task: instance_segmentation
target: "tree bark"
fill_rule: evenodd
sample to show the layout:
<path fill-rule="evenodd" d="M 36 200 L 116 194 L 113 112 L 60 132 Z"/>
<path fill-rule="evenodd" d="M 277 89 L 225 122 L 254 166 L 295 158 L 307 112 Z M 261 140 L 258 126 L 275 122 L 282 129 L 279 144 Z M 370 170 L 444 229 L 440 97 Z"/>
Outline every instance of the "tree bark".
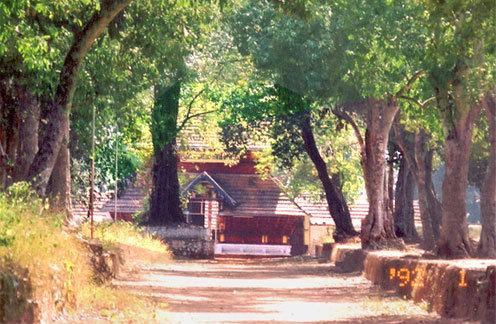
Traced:
<path fill-rule="evenodd" d="M 0 128 L 0 190 L 4 190 L 6 186 L 7 178 L 7 166 L 8 158 L 6 152 L 6 131 L 7 127 L 5 127 L 6 123 L 5 117 L 7 109 L 6 99 L 6 91 L 5 80 L 0 79 L 0 125 L 3 125 Z"/>
<path fill-rule="evenodd" d="M 429 215 L 428 216 L 431 223 L 434 240 L 437 241 L 440 236 L 440 230 L 442 215 L 442 207 L 441 203 L 437 197 L 432 179 L 432 163 L 434 151 L 426 146 L 428 141 L 424 140 L 423 145 L 424 150 L 420 149 L 416 149 L 416 158 L 419 162 L 419 175 L 424 180 L 420 182 L 425 186 L 425 192 Z M 426 136 L 422 129 L 417 135 L 424 134 L 421 136 Z"/>
<path fill-rule="evenodd" d="M 155 103 L 152 114 L 152 135 L 154 150 L 153 187 L 150 202 L 150 212 L 148 222 L 151 225 L 164 225 L 182 223 L 185 221 L 181 206 L 180 195 L 180 189 L 177 169 L 178 159 L 176 149 L 176 140 L 180 90 L 180 83 L 178 82 L 170 87 L 166 88 L 155 86 Z"/>
<path fill-rule="evenodd" d="M 421 130 L 415 134 L 415 147 L 414 156 L 417 173 L 417 180 L 419 195 L 419 203 L 423 233 L 423 247 L 428 250 L 433 250 L 436 245 L 436 241 L 439 237 L 439 227 L 441 215 L 441 204 L 437 199 L 434 192 L 431 175 L 433 152 L 426 147 L 427 143 L 425 131 Z"/>
<path fill-rule="evenodd" d="M 494 94 L 488 94 L 484 99 L 485 109 L 489 126 L 489 141 L 490 145 L 489 160 L 487 170 L 481 190 L 481 218 L 482 228 L 478 248 L 478 255 L 482 257 L 496 258 L 496 102 Z"/>
<path fill-rule="evenodd" d="M 335 239 L 338 241 L 344 241 L 348 238 L 358 235 L 353 226 L 349 210 L 340 186 L 335 183 L 328 173 L 327 166 L 318 149 L 313 132 L 311 124 L 311 117 L 309 113 L 305 113 L 300 123 L 301 134 L 305 145 L 305 150 L 316 168 L 318 176 L 323 186 L 330 215 L 333 219 L 336 226 Z"/>
<path fill-rule="evenodd" d="M 394 215 L 395 231 L 396 235 L 409 241 L 416 241 L 418 238 L 418 234 L 415 227 L 414 212 L 413 200 L 414 192 L 414 177 L 404 157 L 400 159 L 398 177 L 395 188 L 395 196 Z"/>
<path fill-rule="evenodd" d="M 53 169 L 47 188 L 50 199 L 51 207 L 57 210 L 63 211 L 68 215 L 70 214 L 71 202 L 71 185 L 70 162 L 70 152 L 68 146 L 68 139 L 66 136 L 59 151 L 56 163 Z"/>
<path fill-rule="evenodd" d="M 387 245 L 396 238 L 394 231 L 394 222 L 388 201 L 386 162 L 386 157 L 389 134 L 395 116 L 399 109 L 394 99 L 386 100 L 369 100 L 370 105 L 367 110 L 366 124 L 367 128 L 365 133 L 364 150 L 362 148 L 362 165 L 364 173 L 365 184 L 369 205 L 369 210 L 368 214 L 362 223 L 361 240 L 362 238 L 362 246 L 366 248 L 379 248 Z"/>
<path fill-rule="evenodd" d="M 59 82 L 55 95 L 54 100 L 50 103 L 48 117 L 48 123 L 39 149 L 30 167 L 26 178 L 41 195 L 45 194 L 47 185 L 53 169 L 58 157 L 65 135 L 64 130 L 69 128 L 69 118 L 71 107 L 72 99 L 76 86 L 77 75 L 83 60 L 95 41 L 104 31 L 109 24 L 132 0 L 107 0 L 102 2 L 100 11 L 96 12 L 80 32 L 76 34 L 72 45 L 65 58 L 64 64 L 60 73 Z M 63 200 L 67 200 L 67 196 Z"/>
<path fill-rule="evenodd" d="M 473 251 L 468 234 L 468 226 L 466 208 L 466 189 L 468 185 L 468 171 L 470 150 L 472 141 L 472 136 L 473 120 L 481 109 L 473 108 L 466 113 L 458 118 L 453 124 L 445 140 L 444 146 L 445 174 L 442 188 L 443 192 L 442 199 L 442 222 L 440 236 L 438 243 L 437 251 L 440 256 L 451 258 L 462 258 L 472 255 Z"/>
<path fill-rule="evenodd" d="M 441 217 L 441 204 L 436 196 L 432 180 L 432 163 L 433 151 L 427 146 L 427 135 L 422 128 L 414 134 L 414 140 L 410 139 L 410 134 L 405 131 L 398 123 L 395 123 L 395 137 L 396 143 L 400 146 L 403 157 L 412 173 L 418 188 L 420 216 L 422 225 L 423 248 L 427 250 L 434 250 L 439 234 L 439 229 Z"/>
<path fill-rule="evenodd" d="M 38 100 L 23 87 L 17 85 L 16 90 L 16 111 L 19 122 L 19 127 L 18 131 L 19 135 L 19 143 L 13 175 L 13 182 L 19 181 L 25 178 L 29 168 L 38 150 L 38 141 L 40 113 L 40 106 Z"/>

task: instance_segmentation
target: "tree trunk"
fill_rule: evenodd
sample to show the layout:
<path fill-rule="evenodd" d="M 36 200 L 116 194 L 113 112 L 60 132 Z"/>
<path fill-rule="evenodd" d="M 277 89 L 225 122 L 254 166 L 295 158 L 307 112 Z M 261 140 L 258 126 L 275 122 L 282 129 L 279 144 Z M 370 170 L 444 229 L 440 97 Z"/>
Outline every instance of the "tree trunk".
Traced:
<path fill-rule="evenodd" d="M 428 138 L 423 128 L 416 132 L 414 140 L 410 139 L 411 134 L 408 134 L 397 122 L 395 125 L 395 138 L 402 151 L 402 155 L 411 171 L 417 185 L 419 198 L 420 215 L 422 226 L 423 249 L 433 250 L 439 235 L 439 228 L 441 217 L 441 204 L 437 198 L 432 181 L 432 163 L 433 151 L 427 146 Z"/>
<path fill-rule="evenodd" d="M 417 180 L 419 196 L 419 204 L 422 226 L 423 248 L 427 250 L 433 250 L 436 245 L 436 241 L 439 236 L 439 223 L 441 211 L 441 206 L 434 193 L 431 175 L 432 161 L 433 152 L 426 147 L 427 141 L 424 130 L 420 130 L 415 135 L 415 153 L 414 151 L 415 164 L 417 168 Z"/>
<path fill-rule="evenodd" d="M 442 225 L 437 249 L 440 256 L 451 258 L 462 258 L 471 255 L 473 251 L 468 234 L 468 226 L 466 208 L 466 189 L 468 185 L 468 171 L 470 150 L 472 139 L 472 130 L 474 114 L 479 110 L 474 108 L 456 121 L 446 137 L 444 145 L 445 173 L 442 188 L 443 192 L 442 199 Z"/>
<path fill-rule="evenodd" d="M 428 206 L 429 214 L 429 218 L 431 222 L 435 242 L 439 239 L 440 235 L 440 230 L 442 215 L 442 207 L 441 203 L 437 197 L 432 179 L 432 167 L 433 153 L 434 153 L 432 149 L 427 149 L 426 153 L 422 153 L 425 158 L 423 160 L 424 163 L 420 165 L 420 169 L 419 173 L 423 176 L 424 180 L 426 199 Z"/>
<path fill-rule="evenodd" d="M 40 113 L 40 105 L 36 98 L 23 87 L 17 85 L 16 90 L 16 112 L 18 116 L 19 123 L 19 127 L 18 131 L 19 135 L 19 143 L 13 175 L 13 182 L 19 181 L 25 178 L 29 168 L 38 150 L 38 141 Z"/>
<path fill-rule="evenodd" d="M 71 208 L 71 185 L 70 162 L 70 152 L 68 146 L 68 140 L 66 136 L 63 142 L 58 155 L 57 160 L 52 172 L 47 188 L 50 201 L 52 207 L 57 210 L 64 211 L 68 216 Z"/>
<path fill-rule="evenodd" d="M 4 80 L 0 79 L 0 124 L 3 127 L 0 127 L 0 191 L 5 189 L 6 185 L 7 177 L 7 163 L 8 159 L 5 148 L 6 146 L 6 127 L 3 126 L 6 124 L 5 117 L 5 113 L 7 108 L 6 101 L 7 99 L 5 93 L 5 89 Z"/>
<path fill-rule="evenodd" d="M 16 91 L 12 80 L 1 80 L 0 85 L 0 95 L 2 98 L 2 112 L 1 119 L 0 138 L 2 142 L 2 173 L 3 187 L 7 187 L 14 182 L 14 174 L 16 169 L 15 165 L 20 139 L 19 135 L 20 117 L 17 111 L 19 110 Z"/>
<path fill-rule="evenodd" d="M 478 253 L 481 257 L 496 258 L 496 101 L 494 95 L 487 95 L 485 99 L 485 108 L 489 126 L 489 138 L 490 148 L 489 161 L 481 192 L 481 218 L 482 228 L 478 248 Z"/>
<path fill-rule="evenodd" d="M 155 103 L 152 114 L 152 136 L 154 149 L 153 188 L 150 201 L 150 213 L 148 221 L 149 225 L 164 225 L 182 223 L 185 221 L 181 206 L 180 195 L 180 188 L 178 178 L 177 165 L 178 161 L 176 149 L 176 139 L 180 91 L 180 83 L 178 82 L 168 88 L 164 88 L 159 86 L 155 86 Z"/>
<path fill-rule="evenodd" d="M 395 101 L 391 99 L 387 101 L 383 100 L 374 101 L 370 100 L 371 105 L 367 110 L 365 141 L 364 145 L 365 151 L 362 150 L 362 165 L 364 173 L 365 184 L 369 205 L 369 210 L 368 214 L 362 223 L 361 240 L 362 238 L 362 246 L 366 248 L 378 248 L 388 245 L 397 238 L 394 232 L 394 222 L 388 201 L 387 179 L 386 166 L 386 157 L 389 134 L 394 118 L 399 109 Z"/>
<path fill-rule="evenodd" d="M 76 34 L 72 45 L 65 58 L 64 64 L 60 73 L 59 82 L 54 99 L 50 104 L 48 116 L 48 123 L 39 149 L 30 167 L 26 178 L 41 195 L 45 194 L 46 188 L 54 166 L 57 160 L 65 135 L 65 131 L 69 126 L 69 118 L 71 107 L 72 99 L 76 86 L 76 82 L 79 69 L 86 55 L 91 48 L 96 39 L 101 35 L 109 24 L 132 0 L 109 0 L 102 2 L 100 11 L 94 14 L 90 20 L 84 27 L 82 31 Z M 68 197 L 64 197 L 65 202 Z"/>
<path fill-rule="evenodd" d="M 336 185 L 335 181 L 329 175 L 326 164 L 320 153 L 316 144 L 311 124 L 311 118 L 309 113 L 305 113 L 301 121 L 300 126 L 303 141 L 305 145 L 305 149 L 316 169 L 324 190 L 329 211 L 330 214 L 333 219 L 336 226 L 335 239 L 338 241 L 343 241 L 351 237 L 358 235 L 353 226 L 349 210 L 340 186 Z"/>
<path fill-rule="evenodd" d="M 395 226 L 395 231 L 396 235 L 409 241 L 414 241 L 418 239 L 418 234 L 415 227 L 413 202 L 414 190 L 414 177 L 405 159 L 401 157 L 399 170 L 395 190 L 394 220 Z"/>

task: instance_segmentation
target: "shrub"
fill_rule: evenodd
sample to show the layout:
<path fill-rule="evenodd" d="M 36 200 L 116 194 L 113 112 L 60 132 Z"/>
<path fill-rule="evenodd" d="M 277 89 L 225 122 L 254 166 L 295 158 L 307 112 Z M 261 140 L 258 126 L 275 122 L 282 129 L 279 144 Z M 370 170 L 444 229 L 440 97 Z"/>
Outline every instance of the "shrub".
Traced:
<path fill-rule="evenodd" d="M 95 238 L 101 240 L 103 244 L 110 248 L 115 247 L 118 243 L 143 248 L 152 251 L 166 254 L 170 256 L 171 255 L 169 250 L 165 244 L 159 240 L 154 238 L 143 229 L 129 222 L 121 221 L 117 221 L 115 222 L 104 222 L 95 224 Z M 84 223 L 82 229 L 83 235 L 88 238 L 90 235 L 90 227 L 89 223 Z"/>
<path fill-rule="evenodd" d="M 18 290 L 15 295 L 10 294 L 7 290 L 3 290 L 1 304 L 2 310 L 0 321 L 15 320 L 15 316 L 19 316 L 27 312 L 32 312 L 34 308 L 39 307 L 55 312 L 72 305 L 77 298 L 76 294 L 86 282 L 89 272 L 86 250 L 76 237 L 63 231 L 62 224 L 63 215 L 48 212 L 46 204 L 32 191 L 26 183 L 16 183 L 7 190 L 5 194 L 0 194 L 0 267 L 2 286 L 16 285 Z"/>
<path fill-rule="evenodd" d="M 47 202 L 41 199 L 32 191 L 27 183 L 16 183 L 4 193 L 0 193 L 0 322 L 28 322 L 39 321 L 50 322 L 64 310 L 113 319 L 124 317 L 128 320 L 138 320 L 146 323 L 154 315 L 152 302 L 132 294 L 123 292 L 108 286 L 99 286 L 92 280 L 94 276 L 89 262 L 90 256 L 88 248 L 77 235 L 66 230 L 63 224 L 66 215 L 49 211 Z M 167 247 L 145 234 L 133 225 L 124 223 L 111 224 L 99 225 L 96 232 L 108 244 L 122 243 L 138 245 L 156 251 L 167 253 Z"/>

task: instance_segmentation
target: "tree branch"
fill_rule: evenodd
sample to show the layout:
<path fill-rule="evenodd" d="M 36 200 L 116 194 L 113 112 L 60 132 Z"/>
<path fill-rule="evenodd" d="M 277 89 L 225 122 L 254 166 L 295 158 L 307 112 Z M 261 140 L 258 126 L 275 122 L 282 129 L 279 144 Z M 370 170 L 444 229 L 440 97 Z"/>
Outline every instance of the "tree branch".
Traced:
<path fill-rule="evenodd" d="M 395 97 L 400 97 L 408 93 L 411 89 L 416 81 L 422 77 L 426 75 L 426 73 L 424 70 L 420 70 L 415 73 L 400 90 L 396 93 Z"/>
<path fill-rule="evenodd" d="M 363 155 L 366 151 L 365 148 L 365 143 L 362 135 L 358 126 L 351 116 L 345 112 L 337 109 L 332 109 L 333 114 L 339 118 L 345 121 L 351 125 L 355 133 L 355 135 L 359 144 L 359 145 Z"/>
<path fill-rule="evenodd" d="M 200 116 L 208 114 L 219 111 L 216 109 L 212 110 L 211 110 L 194 114 L 191 115 L 184 119 L 181 124 L 180 127 L 177 128 L 177 130 L 176 134 L 180 132 L 185 126 L 188 121 L 192 119 Z"/>
<path fill-rule="evenodd" d="M 409 101 L 413 103 L 422 109 L 423 109 L 427 108 L 428 104 L 430 104 L 434 99 L 435 101 L 436 97 L 432 97 L 422 102 L 419 101 L 414 98 L 408 96 L 402 95 L 401 96 L 397 96 L 398 99 L 404 99 Z"/>
<path fill-rule="evenodd" d="M 189 103 L 187 107 L 187 110 L 186 115 L 184 119 L 180 124 L 180 125 L 176 130 L 176 134 L 180 132 L 185 126 L 187 122 L 193 118 L 212 112 L 217 110 L 214 110 L 203 113 L 199 113 L 192 115 L 191 116 L 192 107 L 194 103 L 200 95 L 206 91 L 206 87 L 203 87 L 192 99 Z"/>
<path fill-rule="evenodd" d="M 398 119 L 400 118 L 398 118 L 394 121 L 393 125 L 393 129 L 394 131 L 396 144 L 399 146 L 408 165 L 416 178 L 417 178 L 418 173 L 418 169 L 417 164 L 414 157 L 411 155 L 407 145 L 403 138 L 403 132 L 400 128 L 400 125 Z"/>
<path fill-rule="evenodd" d="M 69 131 L 69 117 L 71 109 L 72 100 L 76 86 L 78 72 L 85 57 L 98 37 L 103 33 L 109 24 L 115 17 L 120 12 L 126 8 L 132 0 L 102 0 L 101 9 L 93 14 L 92 18 L 87 22 L 81 32 L 76 34 L 69 50 L 66 56 L 59 76 L 59 80 L 54 99 L 49 103 L 48 112 L 48 124 L 39 149 L 30 167 L 26 180 L 30 181 L 40 194 L 44 195 L 49 178 L 52 172 L 61 146 Z"/>

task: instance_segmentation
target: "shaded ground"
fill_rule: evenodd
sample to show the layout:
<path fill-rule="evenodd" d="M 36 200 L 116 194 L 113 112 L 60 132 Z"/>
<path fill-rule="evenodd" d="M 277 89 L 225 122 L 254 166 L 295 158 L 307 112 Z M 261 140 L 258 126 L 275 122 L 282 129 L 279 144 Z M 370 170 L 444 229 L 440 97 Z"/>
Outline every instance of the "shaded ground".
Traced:
<path fill-rule="evenodd" d="M 341 274 L 327 264 L 319 264 L 313 261 L 305 262 L 294 260 L 276 262 L 259 260 L 220 260 L 216 261 L 177 261 L 172 264 L 143 265 L 137 272 L 125 274 L 124 279 L 116 280 L 115 284 L 123 289 L 169 304 L 168 312 L 157 310 L 159 322 L 184 323 L 275 323 L 298 322 L 369 323 L 464 323 L 460 321 L 441 319 L 436 315 L 428 313 L 420 306 L 383 292 L 373 286 L 359 274 Z"/>

